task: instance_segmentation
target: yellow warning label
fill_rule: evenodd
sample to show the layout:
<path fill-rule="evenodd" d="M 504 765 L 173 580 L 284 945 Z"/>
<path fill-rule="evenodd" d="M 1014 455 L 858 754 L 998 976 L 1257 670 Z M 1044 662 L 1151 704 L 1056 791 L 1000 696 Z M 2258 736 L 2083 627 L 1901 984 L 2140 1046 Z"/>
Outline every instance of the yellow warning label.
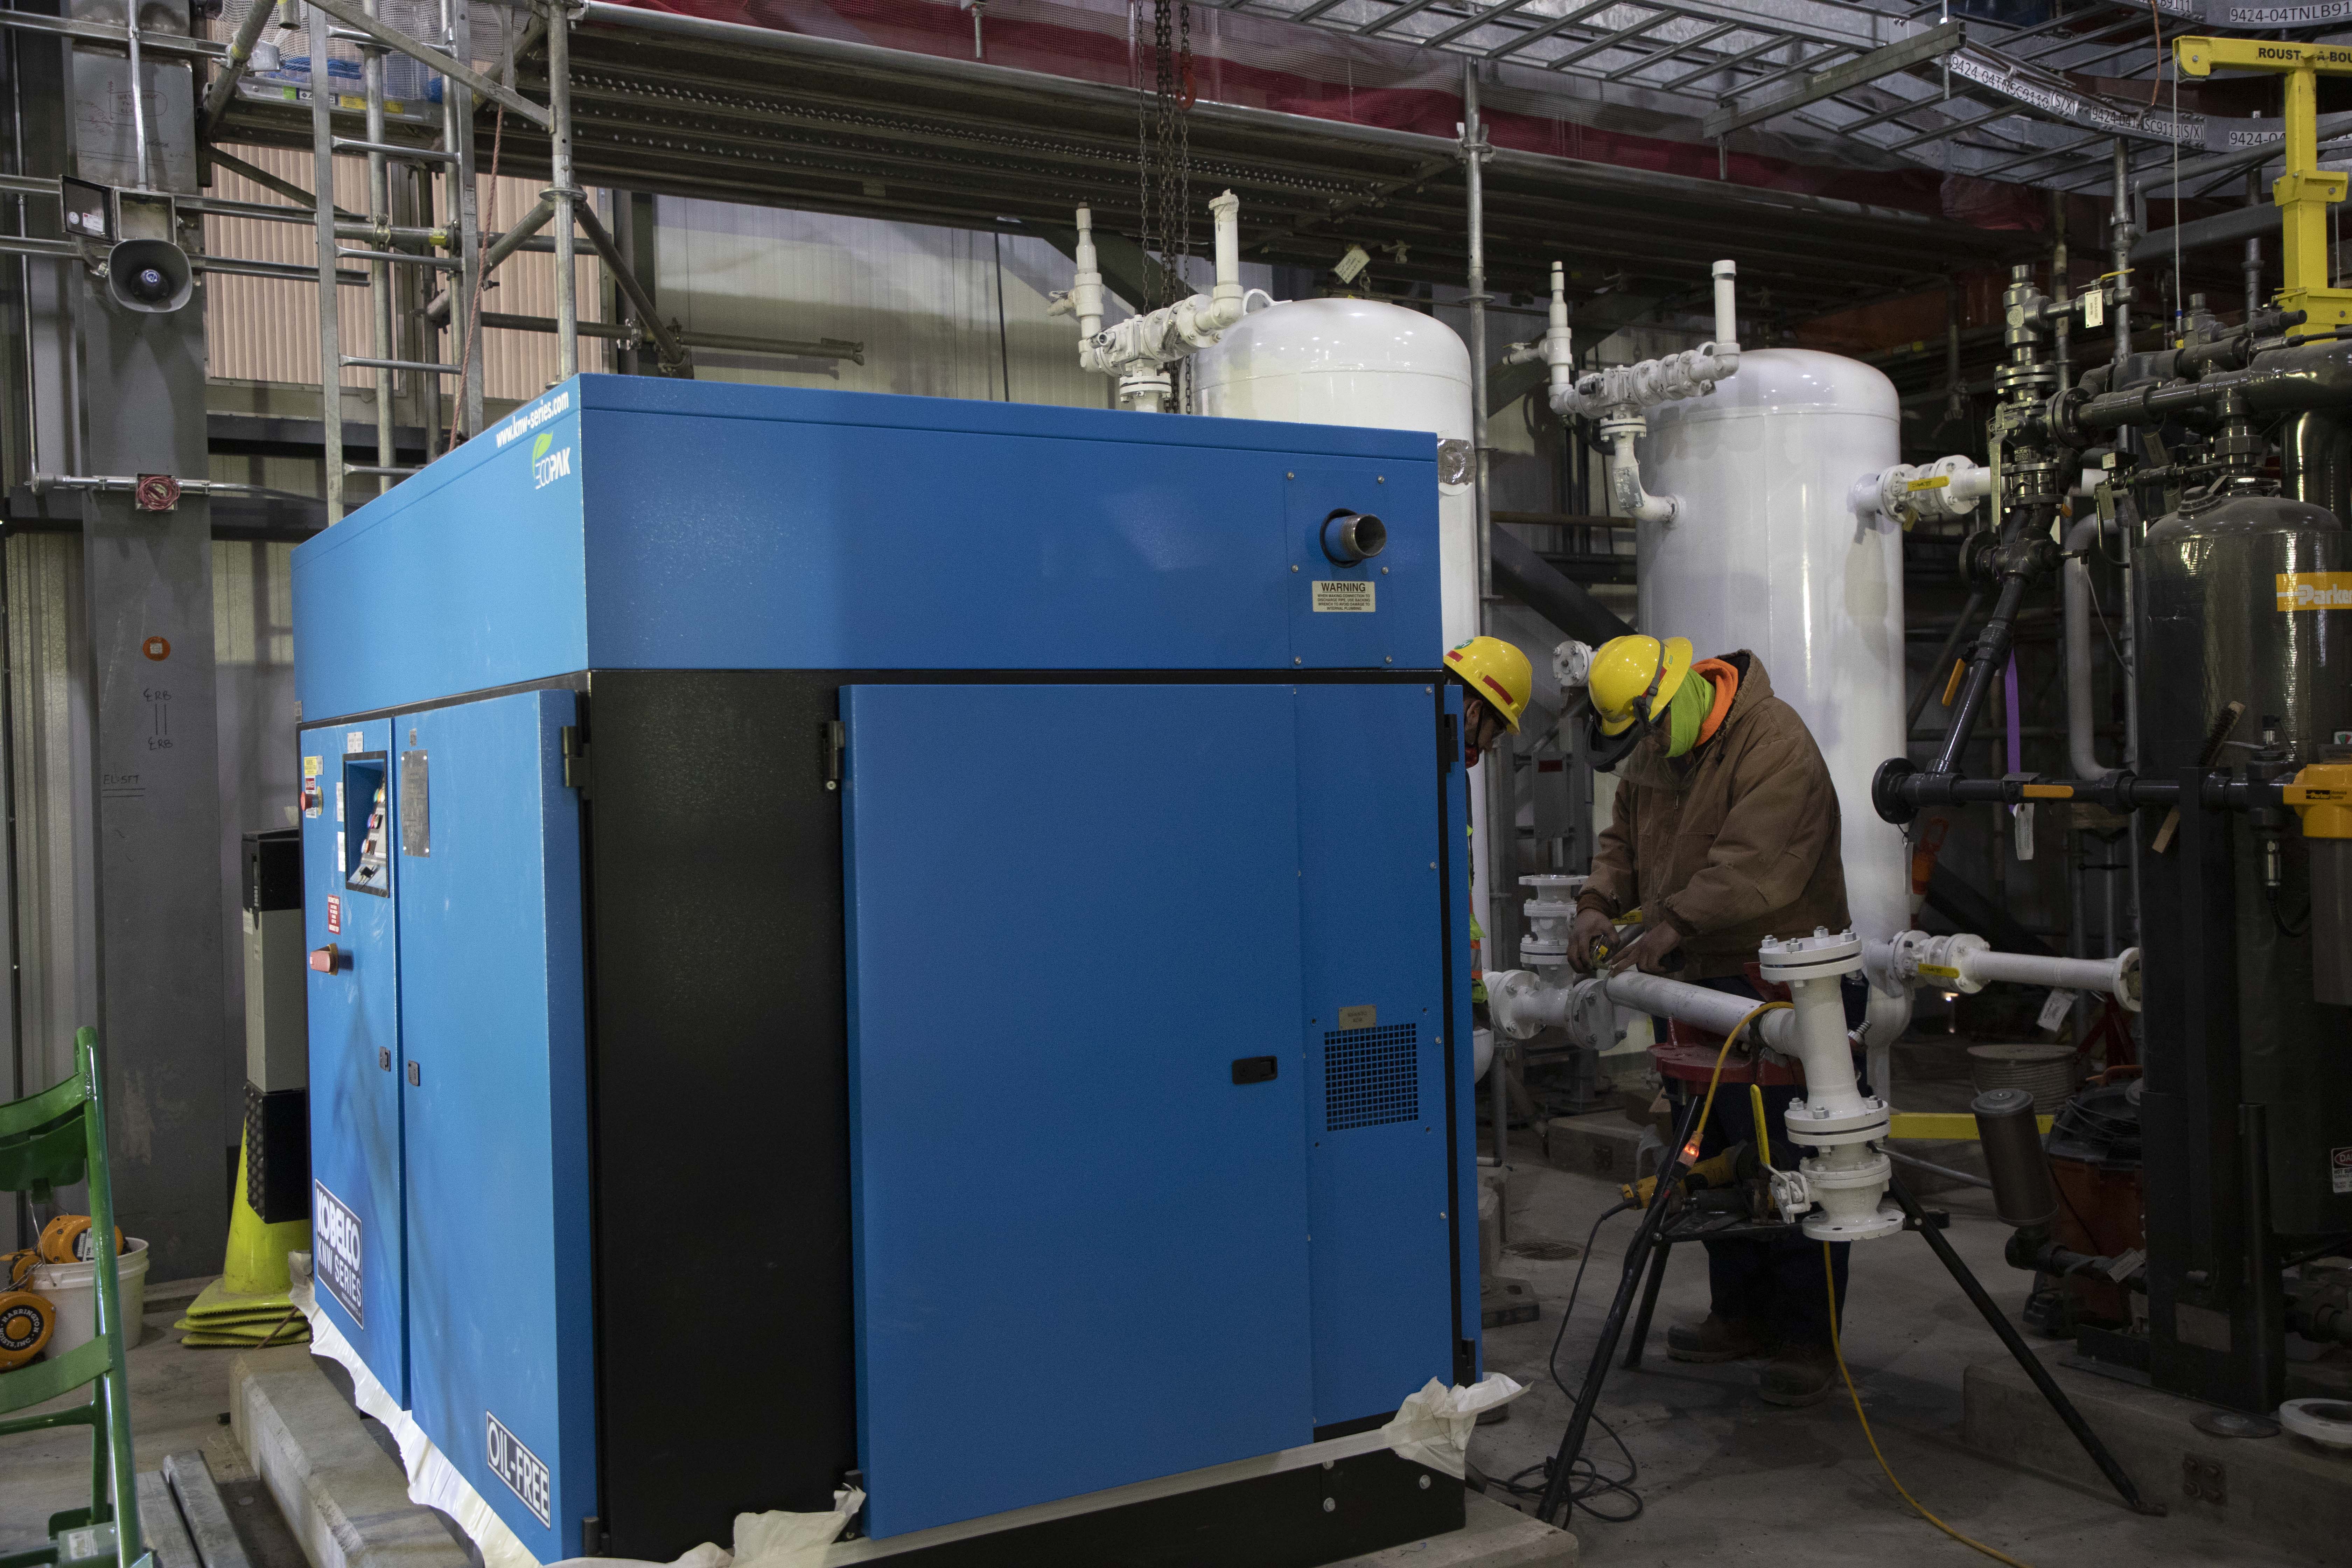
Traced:
<path fill-rule="evenodd" d="M 2327 608 L 2352 608 L 2352 572 L 2276 574 L 2277 610 L 2284 612 Z"/>
<path fill-rule="evenodd" d="M 1959 979 L 1959 971 L 1954 967 L 1923 963 L 1917 965 L 1917 972 L 1921 974 L 1941 979 L 1955 980 Z"/>
<path fill-rule="evenodd" d="M 1947 488 L 1950 482 L 1948 475 L 1938 475 L 1931 478 L 1917 479 L 1907 482 L 1905 487 L 1907 493 Z"/>

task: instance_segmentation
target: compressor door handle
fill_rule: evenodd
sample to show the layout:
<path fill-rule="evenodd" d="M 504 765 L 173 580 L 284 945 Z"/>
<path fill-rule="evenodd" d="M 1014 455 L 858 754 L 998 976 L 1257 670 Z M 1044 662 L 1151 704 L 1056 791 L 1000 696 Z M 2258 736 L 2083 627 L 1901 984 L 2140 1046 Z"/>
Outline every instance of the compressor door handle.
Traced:
<path fill-rule="evenodd" d="M 351 955 L 332 942 L 311 952 L 309 955 L 309 966 L 314 971 L 328 973 L 351 968 Z"/>

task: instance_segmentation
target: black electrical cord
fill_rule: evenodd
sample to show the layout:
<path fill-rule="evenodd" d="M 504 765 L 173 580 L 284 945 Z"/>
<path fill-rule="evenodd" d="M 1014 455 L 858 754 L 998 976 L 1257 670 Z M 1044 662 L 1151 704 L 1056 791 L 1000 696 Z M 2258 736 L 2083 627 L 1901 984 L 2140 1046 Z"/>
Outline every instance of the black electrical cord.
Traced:
<path fill-rule="evenodd" d="M 1596 1411 L 1593 1419 L 1618 1447 L 1628 1468 L 1622 1477 L 1607 1476 L 1592 1460 L 1578 1457 L 1573 1473 L 1579 1484 L 1566 1494 L 1567 1500 L 1596 1519 L 1612 1523 L 1627 1523 L 1642 1516 L 1643 1500 L 1633 1489 L 1639 1477 L 1638 1464 L 1622 1437 Z M 1578 1394 L 1564 1383 L 1556 1360 L 1576 1303 L 1599 1229 L 1608 1219 L 1638 1206 L 1627 1200 L 1603 1212 L 1592 1225 L 1547 1360 L 1547 1369 L 1557 1388 L 1572 1401 Z M 1547 1458 L 1507 1479 L 1482 1478 L 1485 1489 L 1499 1490 L 1514 1497 L 1541 1498 L 1552 1461 Z M 1589 1500 L 1621 1493 L 1632 1506 L 1622 1512 L 1604 1511 Z"/>
<path fill-rule="evenodd" d="M 2279 897 L 2276 889 L 2269 892 L 2266 901 L 2273 923 L 2281 935 L 2292 941 L 2300 939 L 2309 934 L 2311 928 L 2311 912 L 2306 910 L 2301 929 L 2296 929 L 2284 919 L 2281 911 Z"/>

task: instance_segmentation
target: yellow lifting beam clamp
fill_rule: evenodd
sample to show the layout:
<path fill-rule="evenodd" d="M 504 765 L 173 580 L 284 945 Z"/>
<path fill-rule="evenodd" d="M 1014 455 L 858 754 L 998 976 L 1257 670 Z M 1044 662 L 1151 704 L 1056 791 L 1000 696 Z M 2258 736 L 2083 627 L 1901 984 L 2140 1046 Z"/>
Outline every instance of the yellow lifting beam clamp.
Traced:
<path fill-rule="evenodd" d="M 2275 300 L 2281 310 L 2306 311 L 2305 328 L 2318 332 L 2352 323 L 2352 291 L 2331 287 L 2327 206 L 2346 200 L 2347 175 L 2318 168 L 2316 126 L 2316 79 L 2318 73 L 2352 74 L 2352 47 L 2296 42 L 2190 37 L 2175 39 L 2177 64 L 2182 74 L 2204 78 L 2215 70 L 2270 71 L 2284 76 L 2284 172 L 2273 186 L 2273 198 L 2282 214 L 2284 285 Z"/>

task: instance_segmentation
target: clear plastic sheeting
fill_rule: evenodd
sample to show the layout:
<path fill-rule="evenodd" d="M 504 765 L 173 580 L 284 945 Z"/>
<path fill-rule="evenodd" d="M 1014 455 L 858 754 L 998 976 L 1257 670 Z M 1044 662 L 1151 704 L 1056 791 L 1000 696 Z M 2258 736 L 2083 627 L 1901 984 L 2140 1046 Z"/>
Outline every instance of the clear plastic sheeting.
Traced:
<path fill-rule="evenodd" d="M 540 1563 L 373 1375 L 356 1349 L 317 1306 L 310 1274 L 310 1254 L 298 1252 L 289 1255 L 294 1279 L 290 1297 L 311 1324 L 312 1353 L 336 1360 L 352 1379 L 354 1403 L 362 1413 L 382 1423 L 394 1436 L 407 1478 L 410 1500 L 436 1509 L 454 1519 L 480 1552 L 483 1568 L 541 1568 Z M 611 1558 L 572 1558 L 557 1568 L 818 1568 L 833 1557 L 832 1548 L 864 1505 L 865 1493 L 849 1489 L 835 1491 L 834 1510 L 820 1513 L 764 1512 L 736 1515 L 733 1551 L 706 1542 L 667 1565 Z"/>
<path fill-rule="evenodd" d="M 484 1568 L 540 1568 L 536 1560 L 373 1374 L 358 1351 L 316 1303 L 308 1252 L 289 1253 L 290 1297 L 311 1324 L 311 1353 L 336 1360 L 352 1378 L 353 1401 L 361 1412 L 383 1424 L 394 1438 L 407 1479 L 410 1500 L 438 1510 L 454 1519 L 480 1552 Z"/>
<path fill-rule="evenodd" d="M 1481 1415 L 1507 1405 L 1526 1392 L 1526 1387 L 1506 1374 L 1492 1373 L 1472 1385 L 1448 1387 L 1434 1378 L 1402 1404 L 1397 1414 L 1379 1434 L 1400 1457 L 1460 1479 L 1465 1476 L 1467 1444 Z"/>

